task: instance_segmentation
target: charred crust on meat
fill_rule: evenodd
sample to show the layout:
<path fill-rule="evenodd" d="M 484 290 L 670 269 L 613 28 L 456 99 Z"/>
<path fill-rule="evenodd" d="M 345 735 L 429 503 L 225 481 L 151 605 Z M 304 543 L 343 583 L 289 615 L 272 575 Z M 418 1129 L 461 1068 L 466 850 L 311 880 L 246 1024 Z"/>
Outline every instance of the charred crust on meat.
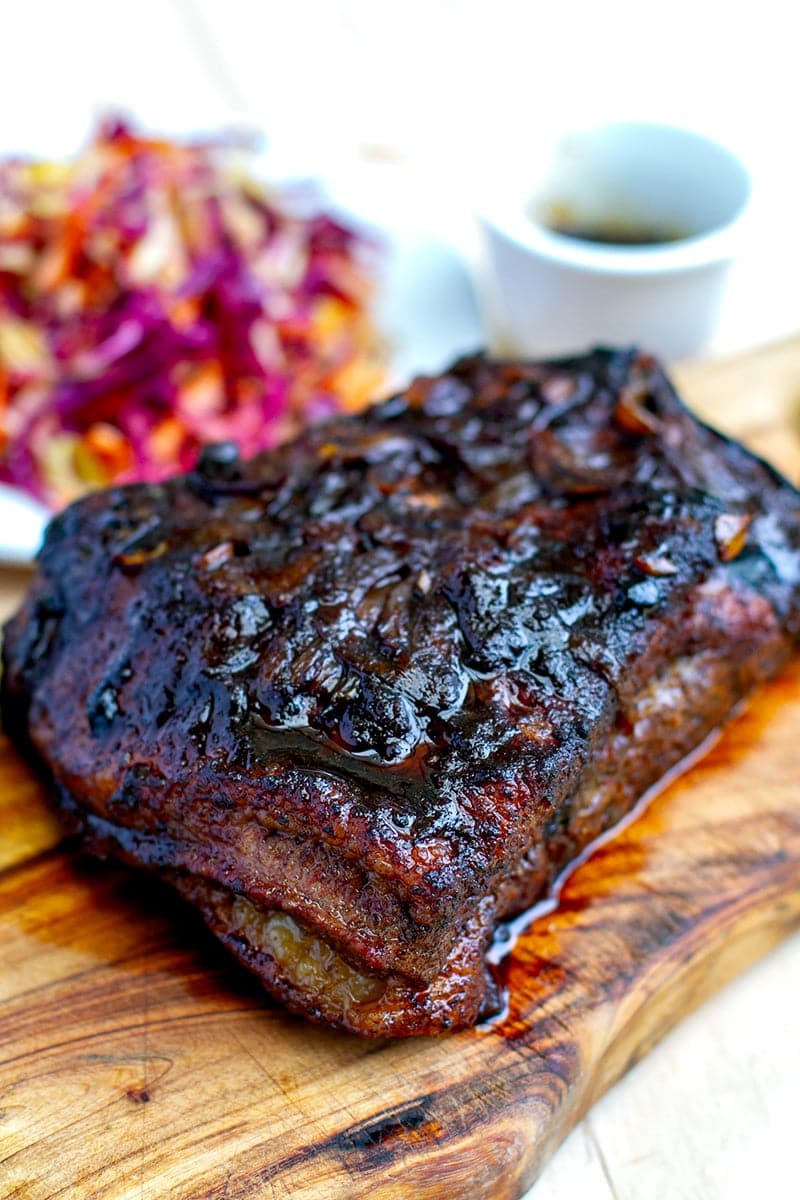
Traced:
<path fill-rule="evenodd" d="M 800 496 L 774 469 L 692 417 L 651 355 L 602 349 L 577 357 L 533 364 L 468 357 L 360 415 L 338 417 L 249 462 L 228 445 L 209 447 L 192 473 L 162 484 L 120 487 L 82 499 L 51 522 L 28 598 L 5 632 L 3 688 L 4 724 L 34 752 L 89 848 L 159 872 L 201 909 L 210 926 L 284 1004 L 315 1019 L 370 1035 L 433 1032 L 473 1023 L 498 997 L 484 957 L 495 924 L 539 899 L 559 871 L 722 720 L 750 688 L 780 667 L 800 637 Z M 325 993 L 324 970 L 339 982 Z"/>

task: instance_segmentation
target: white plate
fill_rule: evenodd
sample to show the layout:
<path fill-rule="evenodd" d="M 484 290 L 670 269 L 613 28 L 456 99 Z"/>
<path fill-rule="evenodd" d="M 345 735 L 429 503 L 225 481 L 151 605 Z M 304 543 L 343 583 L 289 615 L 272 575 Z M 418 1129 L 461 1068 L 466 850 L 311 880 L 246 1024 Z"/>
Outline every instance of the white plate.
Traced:
<path fill-rule="evenodd" d="M 477 349 L 484 340 L 467 256 L 448 238 L 429 231 L 410 214 L 394 211 L 403 206 L 395 188 L 359 188 L 359 181 L 350 175 L 346 184 L 322 184 L 325 194 L 333 198 L 333 207 L 372 227 L 384 243 L 386 254 L 378 303 L 378 321 L 390 344 L 390 384 L 399 387 L 414 374 L 439 371 L 457 355 Z M 26 494 L 0 484 L 0 562 L 22 564 L 32 560 L 39 547 L 49 514 Z M 381 206 L 390 194 L 389 212 L 381 213 Z"/>
<path fill-rule="evenodd" d="M 39 546 L 50 514 L 39 504 L 25 493 L 0 483 L 0 562 L 16 564 L 23 564 L 31 560 Z"/>

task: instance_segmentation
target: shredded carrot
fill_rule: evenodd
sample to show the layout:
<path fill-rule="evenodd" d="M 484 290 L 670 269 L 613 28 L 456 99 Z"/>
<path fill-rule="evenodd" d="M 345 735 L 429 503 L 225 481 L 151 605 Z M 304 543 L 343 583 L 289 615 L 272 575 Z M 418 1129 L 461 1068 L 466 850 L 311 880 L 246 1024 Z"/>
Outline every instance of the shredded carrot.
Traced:
<path fill-rule="evenodd" d="M 182 143 L 142 136 L 121 122 L 106 121 L 86 151 L 68 164 L 15 160 L 0 163 L 0 480 L 20 486 L 56 508 L 87 488 L 136 479 L 158 481 L 193 464 L 203 443 L 234 439 L 246 455 L 274 445 L 308 421 L 365 404 L 377 392 L 383 377 L 382 347 L 369 312 L 375 279 L 375 247 L 362 235 L 325 211 L 303 217 L 241 169 L 241 148 L 228 143 Z"/>

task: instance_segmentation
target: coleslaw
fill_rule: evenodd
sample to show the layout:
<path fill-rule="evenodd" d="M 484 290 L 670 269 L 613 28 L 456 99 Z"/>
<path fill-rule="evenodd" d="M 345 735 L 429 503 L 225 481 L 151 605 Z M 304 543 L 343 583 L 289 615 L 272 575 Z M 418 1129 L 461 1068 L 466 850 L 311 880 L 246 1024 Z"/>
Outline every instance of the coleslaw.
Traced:
<path fill-rule="evenodd" d="M 71 163 L 8 160 L 0 164 L 0 478 L 56 508 L 91 488 L 136 480 L 157 481 L 193 465 L 203 444 L 233 440 L 246 456 L 275 445 L 306 423 L 340 409 L 360 408 L 376 394 L 384 375 L 383 350 L 369 309 L 376 281 L 376 247 L 365 235 L 325 211 L 301 216 L 285 197 L 267 190 L 240 166 L 238 148 L 229 142 L 185 143 L 141 136 L 120 120 L 106 120 L 87 149 Z"/>

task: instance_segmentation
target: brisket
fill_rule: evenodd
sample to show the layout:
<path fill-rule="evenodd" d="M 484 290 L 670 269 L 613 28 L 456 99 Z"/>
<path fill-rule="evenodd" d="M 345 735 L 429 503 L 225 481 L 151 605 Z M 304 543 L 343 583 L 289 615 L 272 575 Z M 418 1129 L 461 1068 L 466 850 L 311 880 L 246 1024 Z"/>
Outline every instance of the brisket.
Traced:
<path fill-rule="evenodd" d="M 649 355 L 599 350 L 578 358 L 538 363 L 496 362 L 472 356 L 360 415 L 338 417 L 273 452 L 243 462 L 229 445 L 209 448 L 194 472 L 163 484 L 120 487 L 81 499 L 51 522 L 29 595 L 4 634 L 3 721 L 47 773 L 61 807 L 90 850 L 152 869 L 199 907 L 213 931 L 290 1009 L 367 1036 L 428 1033 L 470 1025 L 497 1006 L 496 989 L 485 958 L 495 925 L 540 899 L 566 864 L 710 733 L 753 686 L 779 669 L 800 638 L 800 495 L 768 465 L 694 419 Z"/>

